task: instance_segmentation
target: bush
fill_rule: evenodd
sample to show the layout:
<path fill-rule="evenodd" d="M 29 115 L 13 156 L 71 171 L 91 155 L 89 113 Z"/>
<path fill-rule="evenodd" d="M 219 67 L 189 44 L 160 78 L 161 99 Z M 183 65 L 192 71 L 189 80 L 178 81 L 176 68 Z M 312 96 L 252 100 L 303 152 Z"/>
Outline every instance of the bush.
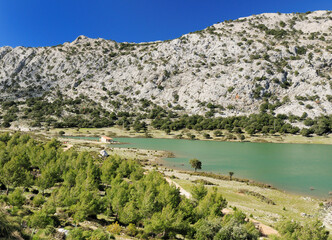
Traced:
<path fill-rule="evenodd" d="M 232 90 L 236 89 L 232 86 L 233 87 L 230 87 L 226 90 L 230 93 L 234 91 Z"/>
<path fill-rule="evenodd" d="M 137 233 L 137 229 L 135 225 L 131 223 L 127 226 L 126 231 L 126 233 L 130 236 L 135 236 Z"/>
<path fill-rule="evenodd" d="M 192 194 L 193 198 L 197 200 L 198 201 L 199 201 L 204 198 L 207 194 L 208 190 L 207 189 L 202 182 L 198 186 L 196 185 L 193 186 L 192 190 Z"/>
<path fill-rule="evenodd" d="M 279 239 L 279 237 L 275 237 L 276 240 L 280 239 L 294 239 L 309 240 L 316 239 L 323 240 L 327 240 L 329 237 L 329 233 L 325 228 L 321 221 L 316 220 L 303 226 L 297 222 L 293 221 L 289 221 L 281 222 L 277 228 L 281 236 Z"/>
<path fill-rule="evenodd" d="M 215 233 L 216 235 L 220 228 L 221 230 L 221 218 L 212 218 L 208 219 L 200 219 L 194 226 L 196 232 L 195 237 L 195 239 L 204 240 L 214 239 Z"/>
<path fill-rule="evenodd" d="M 44 197 L 42 194 L 39 194 L 35 196 L 33 200 L 33 204 L 35 207 L 39 207 L 40 206 L 45 202 L 45 198 Z"/>
<path fill-rule="evenodd" d="M 24 203 L 26 199 L 25 198 L 23 195 L 23 191 L 21 189 L 17 188 L 16 188 L 13 193 L 9 194 L 8 199 L 10 204 L 14 206 L 21 207 Z"/>
<path fill-rule="evenodd" d="M 54 225 L 54 221 L 53 220 L 48 214 L 41 210 L 37 212 L 36 212 L 31 216 L 29 220 L 29 224 L 31 227 L 40 228 L 45 228 L 49 225 L 53 226 Z"/>
<path fill-rule="evenodd" d="M 222 131 L 220 130 L 216 130 L 215 132 L 214 130 L 214 134 L 217 138 L 218 137 L 222 136 Z"/>
<path fill-rule="evenodd" d="M 118 222 L 114 222 L 116 223 L 111 224 L 106 228 L 108 232 L 113 233 L 111 234 L 119 235 L 122 229 L 120 225 L 119 226 Z"/>
<path fill-rule="evenodd" d="M 303 128 L 300 133 L 301 133 L 302 136 L 309 137 L 311 133 L 310 129 L 304 128 Z"/>
<path fill-rule="evenodd" d="M 227 215 L 223 218 L 215 217 L 209 217 L 204 219 L 200 219 L 194 226 L 196 232 L 195 239 L 210 240 L 216 239 L 221 240 L 253 240 L 258 239 L 259 235 L 259 231 L 255 227 L 253 223 L 245 221 L 246 215 L 239 211 L 235 211 L 232 215 Z"/>
<path fill-rule="evenodd" d="M 71 230 L 70 229 L 68 236 L 67 235 L 66 239 L 71 240 L 85 240 L 90 238 L 91 234 L 89 231 L 84 231 L 84 230 L 80 228 L 76 228 Z"/>
<path fill-rule="evenodd" d="M 205 139 L 210 139 L 211 138 L 210 134 L 206 133 L 204 133 L 203 136 Z"/>
<path fill-rule="evenodd" d="M 66 133 L 65 132 L 61 130 L 60 132 L 59 130 L 59 135 L 62 136 Z"/>
<path fill-rule="evenodd" d="M 308 103 L 305 107 L 308 109 L 313 109 L 313 106 L 309 104 Z"/>
<path fill-rule="evenodd" d="M 48 225 L 47 227 L 46 225 L 45 232 L 46 235 L 51 235 L 55 233 L 56 232 L 56 228 L 55 230 L 54 226 Z"/>
<path fill-rule="evenodd" d="M 110 235 L 102 230 L 98 229 L 96 230 L 94 230 L 91 235 L 89 239 L 90 240 L 106 240 L 110 239 Z"/>
<path fill-rule="evenodd" d="M 259 199 L 263 202 L 268 203 L 266 204 L 276 205 L 276 203 L 272 200 L 257 192 L 252 191 L 245 189 L 239 189 L 239 193 L 241 193 L 253 196 Z"/>
<path fill-rule="evenodd" d="M 0 210 L 0 239 L 4 239 L 9 238 L 7 237 L 11 235 L 11 233 L 15 231 L 15 227 L 12 224 L 7 218 L 7 216 L 1 208 Z"/>
<path fill-rule="evenodd" d="M 302 47 L 296 47 L 296 52 L 298 55 L 302 55 L 306 54 L 307 51 L 305 46 L 300 46 Z"/>

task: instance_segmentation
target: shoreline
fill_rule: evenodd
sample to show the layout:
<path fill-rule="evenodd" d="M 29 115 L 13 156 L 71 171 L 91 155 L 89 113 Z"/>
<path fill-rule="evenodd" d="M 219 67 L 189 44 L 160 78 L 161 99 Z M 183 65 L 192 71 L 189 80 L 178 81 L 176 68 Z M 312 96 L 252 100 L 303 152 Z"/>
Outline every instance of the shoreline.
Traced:
<path fill-rule="evenodd" d="M 272 184 L 259 181 L 252 179 L 245 178 L 239 177 L 232 177 L 232 180 L 229 180 L 229 176 L 217 173 L 212 172 L 200 171 L 195 172 L 190 170 L 186 170 L 176 166 L 175 167 L 171 167 L 163 164 L 166 161 L 162 159 L 158 159 L 157 161 L 164 165 L 158 165 L 158 169 L 162 169 L 170 171 L 175 171 L 179 173 L 187 174 L 191 176 L 202 177 L 214 179 L 224 181 L 231 182 L 244 183 L 248 185 L 249 186 L 255 186 L 264 189 L 269 189 L 274 190 L 290 195 L 305 197 L 314 198 L 321 201 L 331 201 L 332 199 L 332 195 L 323 196 L 313 195 L 312 195 L 297 191 L 292 191 L 284 189 L 277 187 Z"/>
<path fill-rule="evenodd" d="M 177 131 L 173 131 L 169 134 L 167 134 L 163 131 L 152 128 L 148 128 L 147 132 L 136 132 L 132 130 L 127 130 L 122 127 L 116 126 L 115 127 L 101 128 L 54 128 L 46 130 L 44 129 L 36 129 L 27 132 L 39 133 L 45 135 L 51 135 L 58 138 L 60 131 L 64 131 L 65 135 L 73 136 L 92 137 L 104 135 L 114 138 L 144 138 L 167 139 L 176 139 L 193 140 L 186 135 L 194 135 L 196 140 L 204 141 L 237 142 L 266 143 L 277 143 L 300 144 L 315 144 L 332 145 L 332 134 L 324 136 L 318 136 L 314 135 L 309 137 L 305 137 L 299 134 L 293 135 L 295 134 L 257 134 L 251 135 L 244 133 L 245 139 L 243 140 L 240 139 L 240 134 L 229 132 L 226 130 L 220 130 L 223 134 L 220 136 L 214 136 L 214 131 L 210 131 L 206 130 L 202 131 L 198 131 L 190 129 L 185 129 Z M 0 131 L 20 131 L 20 129 L 5 129 L 1 128 Z M 204 137 L 204 134 L 209 134 L 210 138 Z"/>
<path fill-rule="evenodd" d="M 300 142 L 281 142 L 265 141 L 263 138 L 262 141 L 243 141 L 231 140 L 213 139 L 197 139 L 179 138 L 172 138 L 154 137 L 135 136 L 134 137 L 130 136 L 117 136 L 113 138 L 134 138 L 161 139 L 179 140 L 198 141 L 203 141 L 210 142 L 208 141 L 215 142 L 220 142 L 247 143 L 263 143 L 282 144 L 301 144 L 320 145 L 332 145 L 332 141 L 331 143 L 322 143 Z M 300 136 L 298 135 L 290 135 L 293 136 Z M 127 143 L 122 143 L 125 144 L 129 144 Z"/>

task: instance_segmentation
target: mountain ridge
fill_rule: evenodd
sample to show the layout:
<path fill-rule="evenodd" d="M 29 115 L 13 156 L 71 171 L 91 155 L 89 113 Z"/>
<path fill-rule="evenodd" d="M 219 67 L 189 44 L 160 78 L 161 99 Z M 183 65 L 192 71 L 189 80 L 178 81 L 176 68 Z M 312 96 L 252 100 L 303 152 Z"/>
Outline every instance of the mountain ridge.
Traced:
<path fill-rule="evenodd" d="M 266 13 L 218 23 L 202 30 L 186 34 L 177 39 L 162 41 L 138 43 L 117 42 L 100 38 L 93 39 L 80 35 L 72 42 L 50 47 L 27 48 L 23 47 L 0 47 L 0 97 L 3 101 L 14 100 L 22 101 L 30 98 L 44 95 L 48 100 L 53 101 L 59 91 L 63 95 L 74 99 L 82 95 L 87 96 L 100 104 L 110 112 L 129 111 L 143 112 L 137 104 L 141 101 L 148 100 L 164 108 L 191 115 L 196 114 L 223 117 L 252 114 L 260 112 L 263 104 L 268 103 L 267 110 L 276 114 L 293 114 L 299 116 L 306 112 L 310 117 L 332 114 L 332 86 L 332 11 L 314 11 L 316 12 L 283 14 L 277 13 Z"/>

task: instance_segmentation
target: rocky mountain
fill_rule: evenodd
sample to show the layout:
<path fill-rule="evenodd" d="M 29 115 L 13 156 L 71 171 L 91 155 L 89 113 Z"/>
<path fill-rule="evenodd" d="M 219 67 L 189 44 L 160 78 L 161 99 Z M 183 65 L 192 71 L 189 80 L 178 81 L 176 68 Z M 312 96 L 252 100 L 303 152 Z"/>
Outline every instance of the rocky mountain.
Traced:
<path fill-rule="evenodd" d="M 293 114 L 300 116 L 306 111 L 310 117 L 332 114 L 332 11 L 314 11 L 316 12 L 283 14 L 277 13 L 267 13 L 218 23 L 203 30 L 184 35 L 178 39 L 163 41 L 140 43 L 118 43 L 112 40 L 92 39 L 80 35 L 76 40 L 56 46 L 35 48 L 25 47 L 0 47 L 0 96 L 3 101 L 16 100 L 25 100 L 30 97 L 44 96 L 51 101 L 60 94 L 74 99 L 83 95 L 99 103 L 109 111 L 139 111 L 140 102 L 145 99 L 165 108 L 187 114 L 204 114 L 212 108 L 214 116 L 246 115 L 259 112 L 261 104 L 268 102 L 275 113 Z"/>

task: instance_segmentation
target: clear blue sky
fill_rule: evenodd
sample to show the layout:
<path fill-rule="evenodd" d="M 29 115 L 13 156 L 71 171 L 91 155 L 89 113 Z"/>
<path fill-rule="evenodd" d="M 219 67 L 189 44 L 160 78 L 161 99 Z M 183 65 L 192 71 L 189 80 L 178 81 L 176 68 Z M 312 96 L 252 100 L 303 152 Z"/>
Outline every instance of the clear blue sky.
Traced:
<path fill-rule="evenodd" d="M 92 38 L 102 38 L 115 40 L 119 42 L 139 42 L 172 39 L 193 31 L 200 30 L 221 21 L 267 12 L 280 12 L 284 13 L 295 12 L 302 12 L 318 10 L 332 10 L 332 0 L 233 0 L 130 0 L 96 0 L 92 1 L 86 0 L 0 0 L 0 46 L 51 46 L 74 40 L 78 35 L 85 35 Z"/>

